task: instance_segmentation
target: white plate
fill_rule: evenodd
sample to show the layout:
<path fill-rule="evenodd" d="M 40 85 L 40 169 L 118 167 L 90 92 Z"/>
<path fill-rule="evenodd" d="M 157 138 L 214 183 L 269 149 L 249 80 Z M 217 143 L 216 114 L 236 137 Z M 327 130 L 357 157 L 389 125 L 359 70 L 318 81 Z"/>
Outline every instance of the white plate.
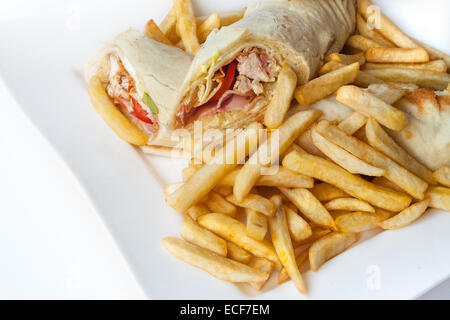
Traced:
<path fill-rule="evenodd" d="M 178 233 L 182 217 L 163 202 L 162 185 L 179 180 L 182 162 L 146 157 L 118 139 L 96 114 L 89 101 L 83 76 L 83 68 L 90 55 L 105 41 L 129 27 L 141 28 L 150 16 L 159 21 L 169 9 L 170 1 L 164 0 L 103 1 L 89 0 L 53 9 L 41 16 L 0 22 L 0 75 L 19 106 L 50 143 L 75 174 L 85 192 L 108 227 L 149 298 L 196 299 L 243 299 L 253 297 L 266 299 L 395 298 L 406 299 L 416 297 L 450 276 L 449 234 L 450 217 L 449 213 L 433 211 L 411 227 L 392 232 L 386 232 L 364 242 L 324 265 L 316 275 L 310 272 L 305 275 L 309 293 L 306 297 L 299 296 L 291 282 L 259 293 L 214 279 L 203 272 L 178 261 L 163 250 L 160 238 Z M 449 1 L 403 1 L 375 1 L 403 28 L 413 36 L 445 51 L 450 52 L 449 25 L 447 14 L 450 10 Z M 196 12 L 204 14 L 214 11 L 241 9 L 249 1 L 235 0 L 220 2 L 204 0 L 195 0 Z"/>

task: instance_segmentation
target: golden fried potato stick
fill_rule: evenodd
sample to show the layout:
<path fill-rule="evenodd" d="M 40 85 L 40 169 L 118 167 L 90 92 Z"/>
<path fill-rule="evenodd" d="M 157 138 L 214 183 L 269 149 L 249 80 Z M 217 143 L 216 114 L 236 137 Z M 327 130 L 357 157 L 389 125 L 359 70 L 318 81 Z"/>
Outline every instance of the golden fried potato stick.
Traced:
<path fill-rule="evenodd" d="M 173 46 L 173 44 L 164 34 L 160 29 L 153 19 L 150 19 L 146 24 L 145 28 L 145 32 L 144 32 L 147 37 L 154 40 L 168 45 Z"/>
<path fill-rule="evenodd" d="M 195 172 L 191 178 L 189 178 L 183 186 L 175 192 L 167 197 L 166 201 L 171 207 L 180 212 L 184 212 L 205 197 L 219 182 L 223 177 L 234 169 L 238 164 L 244 160 L 247 155 L 253 152 L 257 145 L 261 133 L 262 125 L 258 123 L 253 123 L 231 141 L 224 146 L 223 153 L 219 154 L 215 160 L 205 165 Z M 222 158 L 225 154 L 225 159 Z M 239 143 L 243 141 L 245 143 Z"/>
<path fill-rule="evenodd" d="M 219 255 L 210 250 L 202 248 L 198 246 L 173 237 L 167 237 L 162 240 L 164 246 L 167 251 L 179 259 L 209 273 L 214 277 L 225 281 L 242 283 L 240 282 L 266 281 L 269 275 L 265 272 L 262 271 L 237 262 Z"/>
<path fill-rule="evenodd" d="M 337 187 L 353 197 L 364 200 L 373 205 L 391 211 L 400 211 L 407 207 L 411 201 L 410 197 L 402 193 L 378 186 L 350 173 L 333 163 L 322 158 L 307 154 L 303 154 L 293 151 L 284 158 L 283 165 L 293 170 L 313 177 L 333 185 Z"/>
<path fill-rule="evenodd" d="M 226 242 L 227 246 L 228 258 L 229 258 L 233 260 L 244 264 L 248 264 L 251 260 L 252 259 L 252 255 L 247 251 L 243 249 L 235 244 L 231 242 L 228 241 Z"/>
<path fill-rule="evenodd" d="M 260 145 L 257 152 L 253 155 L 252 155 L 239 172 L 235 180 L 234 189 L 234 195 L 238 201 L 242 201 L 244 198 L 251 190 L 261 175 L 263 169 L 269 167 L 273 164 L 278 161 L 280 156 L 286 151 L 298 136 L 303 132 L 315 121 L 319 118 L 322 113 L 316 110 L 300 111 L 290 117 L 277 129 L 277 136 L 278 140 L 274 141 L 270 138 Z M 269 156 L 268 163 L 261 165 L 260 156 Z"/>
<path fill-rule="evenodd" d="M 321 121 L 316 127 L 318 132 L 328 140 L 343 148 L 357 157 L 372 165 L 385 170 L 384 178 L 385 177 L 400 187 L 408 193 L 417 199 L 423 199 L 428 183 L 398 164 L 393 160 L 371 146 L 352 136 L 350 136 L 335 126 L 326 121 Z"/>
<path fill-rule="evenodd" d="M 255 255 L 255 256 L 268 259 L 274 263 L 277 269 L 280 269 L 281 265 L 272 243 L 266 239 L 259 241 L 249 237 L 246 231 L 246 226 L 241 222 L 226 215 L 218 213 L 212 213 L 199 217 L 198 223 L 205 228 L 211 231 L 230 242 L 231 242 Z"/>
<path fill-rule="evenodd" d="M 359 237 L 357 233 L 343 233 L 333 232 L 314 242 L 311 246 L 309 250 L 309 259 L 312 272 L 313 271 L 318 271 L 321 265 L 327 261 L 343 252 L 353 244 L 358 241 Z"/>
<path fill-rule="evenodd" d="M 416 63 L 426 63 L 430 61 L 428 53 L 425 49 L 421 48 L 410 49 L 400 48 L 383 48 L 379 47 L 377 48 L 369 48 L 365 53 L 365 57 L 368 62 L 379 63 L 407 63 L 411 64 Z"/>
<path fill-rule="evenodd" d="M 400 131 L 405 128 L 408 123 L 408 120 L 405 113 L 386 103 L 370 93 L 366 92 L 355 86 L 346 85 L 342 87 L 337 91 L 336 100 L 367 117 L 373 117 L 385 126 L 395 131 Z"/>
<path fill-rule="evenodd" d="M 187 52 L 193 55 L 195 55 L 200 47 L 200 45 L 197 36 L 197 29 L 196 18 L 195 18 L 191 0 L 174 0 L 174 5 L 177 18 L 177 29 L 180 35 Z"/>
<path fill-rule="evenodd" d="M 270 199 L 275 205 L 277 209 L 275 215 L 269 219 L 269 228 L 273 244 L 280 260 L 289 276 L 293 281 L 297 289 L 301 293 L 306 294 L 306 288 L 296 262 L 294 251 L 289 233 L 287 220 L 282 203 L 282 198 L 279 196 L 274 196 Z"/>
<path fill-rule="evenodd" d="M 205 229 L 198 225 L 189 215 L 185 215 L 181 229 L 180 236 L 185 240 L 189 242 L 197 245 L 203 248 L 208 249 L 222 256 L 227 256 L 227 245 L 226 241 L 217 236 L 208 230 Z"/>
<path fill-rule="evenodd" d="M 445 210 L 450 212 L 450 188 L 434 186 L 430 187 L 426 194 L 426 197 L 431 199 L 430 200 L 429 206 L 433 208 Z"/>
<path fill-rule="evenodd" d="M 360 64 L 357 62 L 330 72 L 312 80 L 298 87 L 295 92 L 295 97 L 298 103 L 304 106 L 310 105 L 325 98 L 333 93 L 342 86 L 354 82 L 359 72 Z"/>
<path fill-rule="evenodd" d="M 378 32 L 401 48 L 419 48 L 419 45 L 410 38 L 402 31 L 388 18 L 379 10 L 376 14 L 379 21 L 379 26 L 375 26 Z M 360 0 L 358 7 L 358 11 L 367 21 L 373 13 L 372 8 L 374 8 L 374 4 L 369 0 Z"/>
<path fill-rule="evenodd" d="M 436 181 L 440 184 L 447 187 L 450 187 L 450 167 L 448 166 L 444 166 L 440 168 L 433 172 L 433 176 Z"/>
<path fill-rule="evenodd" d="M 335 230 L 337 230 L 333 219 L 329 213 L 326 209 L 320 202 L 309 190 L 305 189 L 297 189 L 279 188 L 282 193 L 300 210 L 300 212 L 310 220 L 318 225 Z"/>
<path fill-rule="evenodd" d="M 427 208 L 430 202 L 429 197 L 423 200 L 414 204 L 406 209 L 405 209 L 393 217 L 379 223 L 378 225 L 384 229 L 389 229 L 389 230 L 401 228 L 409 225 L 419 218 L 420 218 Z"/>
<path fill-rule="evenodd" d="M 293 98 L 297 83 L 297 77 L 295 73 L 289 65 L 285 63 L 282 68 L 278 76 L 278 77 L 274 93 L 265 113 L 264 123 L 267 128 L 274 129 L 278 128 L 282 124 L 288 110 L 291 104 Z"/>
<path fill-rule="evenodd" d="M 338 198 L 340 199 L 335 199 L 330 201 L 325 204 L 325 208 L 330 211 L 333 210 L 340 210 L 359 211 L 373 213 L 375 213 L 375 210 L 371 205 L 364 201 L 359 199 L 351 198 Z"/>

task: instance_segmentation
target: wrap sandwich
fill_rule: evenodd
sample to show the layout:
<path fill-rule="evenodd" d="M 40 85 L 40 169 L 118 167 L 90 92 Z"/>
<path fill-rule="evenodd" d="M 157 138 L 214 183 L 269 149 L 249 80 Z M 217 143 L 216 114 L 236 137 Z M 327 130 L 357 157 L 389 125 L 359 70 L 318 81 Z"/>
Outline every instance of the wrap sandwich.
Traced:
<path fill-rule="evenodd" d="M 176 128 L 186 128 L 191 130 L 195 121 L 201 120 L 203 128 L 221 129 L 242 127 L 251 122 L 261 118 L 273 94 L 277 77 L 283 63 L 287 63 L 296 72 L 299 84 L 305 83 L 316 75 L 325 57 L 331 53 L 340 51 L 355 28 L 355 20 L 356 0 L 270 0 L 258 2 L 248 8 L 244 17 L 236 23 L 212 32 L 194 59 L 180 92 L 178 105 L 174 114 Z"/>
<path fill-rule="evenodd" d="M 90 61 L 86 70 L 86 76 L 89 83 L 89 93 L 93 104 L 97 111 L 107 124 L 124 140 L 135 145 L 146 145 L 173 146 L 170 136 L 173 128 L 172 110 L 176 105 L 176 98 L 179 89 L 192 61 L 192 57 L 180 49 L 157 42 L 146 37 L 136 30 L 131 29 L 120 34 L 110 43 L 104 45 Z"/>

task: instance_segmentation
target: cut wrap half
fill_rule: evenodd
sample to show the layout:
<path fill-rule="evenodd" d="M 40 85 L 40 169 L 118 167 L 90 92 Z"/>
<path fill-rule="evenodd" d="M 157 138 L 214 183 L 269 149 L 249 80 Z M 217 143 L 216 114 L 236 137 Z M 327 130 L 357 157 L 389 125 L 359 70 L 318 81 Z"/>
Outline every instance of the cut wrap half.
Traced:
<path fill-rule="evenodd" d="M 356 0 L 273 0 L 258 2 L 248 8 L 243 19 L 231 25 L 212 32 L 194 59 L 180 92 L 178 107 L 174 114 L 176 126 L 191 129 L 195 120 L 201 120 L 204 128 L 212 128 L 223 129 L 243 126 L 262 117 L 273 93 L 278 74 L 283 63 L 287 62 L 296 73 L 299 84 L 305 83 L 316 75 L 325 57 L 331 53 L 340 51 L 355 27 Z"/>
<path fill-rule="evenodd" d="M 120 34 L 110 43 L 104 45 L 90 61 L 86 70 L 86 76 L 89 83 L 89 93 L 93 104 L 97 111 L 107 124 L 124 140 L 135 145 L 153 145 L 170 146 L 174 144 L 170 138 L 173 127 L 172 111 L 177 105 L 176 97 L 193 59 L 182 50 L 151 40 L 135 30 L 131 29 Z"/>

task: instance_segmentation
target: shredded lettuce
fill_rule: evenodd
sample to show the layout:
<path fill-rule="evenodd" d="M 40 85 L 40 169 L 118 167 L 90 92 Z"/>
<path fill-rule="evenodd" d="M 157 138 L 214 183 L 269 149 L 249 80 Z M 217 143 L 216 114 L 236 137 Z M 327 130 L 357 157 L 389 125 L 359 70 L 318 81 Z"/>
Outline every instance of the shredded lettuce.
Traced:
<path fill-rule="evenodd" d="M 144 92 L 142 100 L 150 109 L 152 113 L 157 114 L 159 113 L 159 110 L 157 106 L 148 93 Z"/>

